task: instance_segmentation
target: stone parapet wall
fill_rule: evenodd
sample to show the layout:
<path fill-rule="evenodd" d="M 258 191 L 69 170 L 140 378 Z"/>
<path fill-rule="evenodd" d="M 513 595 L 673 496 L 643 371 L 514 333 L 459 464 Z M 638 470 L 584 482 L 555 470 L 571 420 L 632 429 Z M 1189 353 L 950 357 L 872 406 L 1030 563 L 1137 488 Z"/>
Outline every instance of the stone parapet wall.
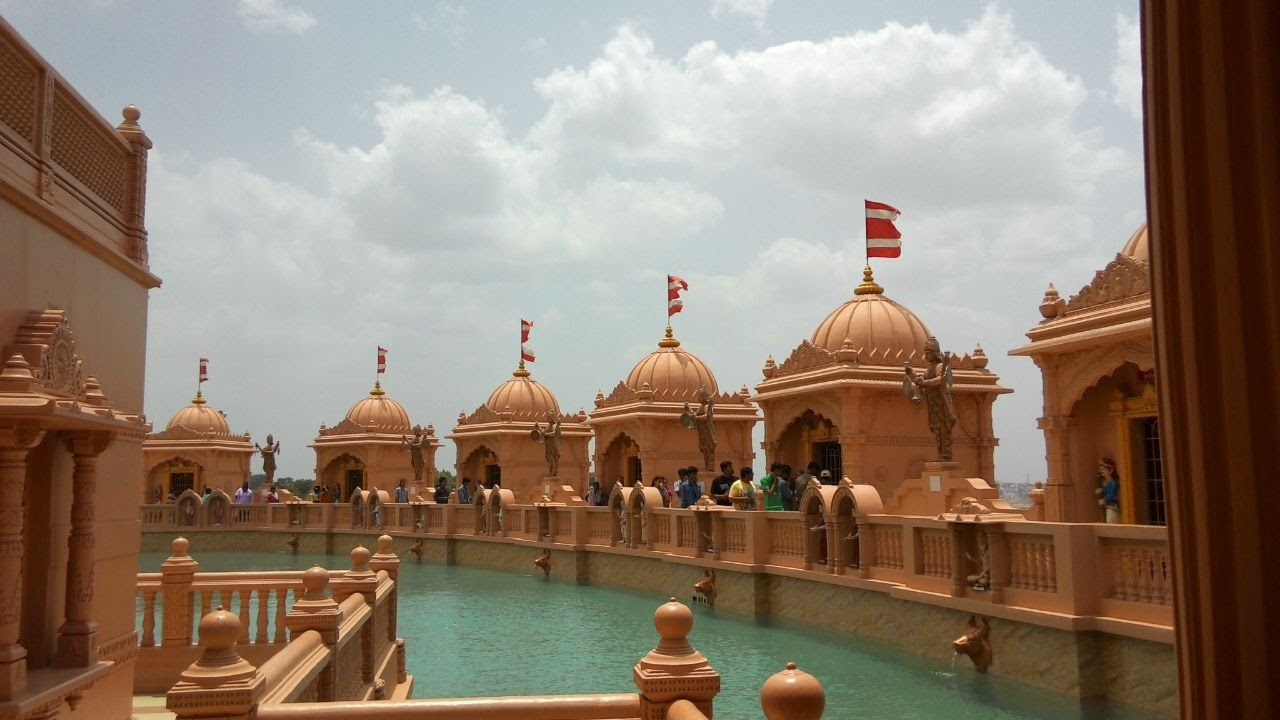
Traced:
<path fill-rule="evenodd" d="M 886 588 L 883 583 L 823 572 L 765 565 L 752 565 L 606 546 L 575 547 L 487 536 L 462 535 L 450 538 L 391 532 L 394 551 L 408 561 L 527 573 L 541 553 L 548 552 L 547 573 L 555 581 L 623 589 L 662 597 L 695 598 L 694 586 L 714 570 L 716 611 L 845 632 L 941 662 L 952 660 L 951 640 L 959 634 L 971 613 L 991 617 L 991 642 L 997 654 L 990 673 L 1040 688 L 1084 698 L 1100 698 L 1170 717 L 1177 717 L 1177 687 L 1174 650 L 1171 643 L 1103 631 L 1080 618 L 1043 617 L 1048 614 L 902 588 Z M 374 541 L 370 530 L 301 531 L 214 529 L 186 533 L 201 551 L 258 551 L 296 539 L 300 553 L 340 553 L 355 543 Z M 161 550 L 173 535 L 167 531 L 143 532 L 143 552 Z"/>

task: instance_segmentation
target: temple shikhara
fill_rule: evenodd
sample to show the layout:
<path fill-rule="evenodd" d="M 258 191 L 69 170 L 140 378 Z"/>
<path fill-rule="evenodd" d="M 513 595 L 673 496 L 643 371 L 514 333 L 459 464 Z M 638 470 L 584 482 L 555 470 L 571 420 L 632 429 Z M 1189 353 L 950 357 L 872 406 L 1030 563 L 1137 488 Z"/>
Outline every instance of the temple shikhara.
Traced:
<path fill-rule="evenodd" d="M 1280 391 L 1271 366 L 1280 329 L 1276 143 L 1277 14 L 1257 0 L 1230 11 L 1182 0 L 1144 4 L 1149 224 L 1142 224 L 1076 293 L 1047 288 L 1024 346 L 956 348 L 876 281 L 871 267 L 849 282 L 850 298 L 785 347 L 758 349 L 763 378 L 720 378 L 692 350 L 714 341 L 666 330 L 615 386 L 605 368 L 595 398 L 559 397 L 535 378 L 526 320 L 516 369 L 444 435 L 426 408 L 406 409 L 384 385 L 385 349 L 378 348 L 379 376 L 367 395 L 331 408 L 313 438 L 276 438 L 251 417 L 229 418 L 216 407 L 238 392 L 231 381 L 156 402 L 173 414 L 163 426 L 142 414 L 149 296 L 165 289 L 149 263 L 167 250 L 146 232 L 148 137 L 136 106 L 108 122 L 3 18 L 0 22 L 0 292 L 0 720 L 195 718 L 286 720 L 441 717 L 691 720 L 728 716 L 732 653 L 707 652 L 698 619 L 711 605 L 724 618 L 780 620 L 888 644 L 950 672 L 947 684 L 969 686 L 984 672 L 1076 703 L 1086 698 L 1135 717 L 1277 717 L 1280 700 L 1276 590 L 1264 587 L 1276 553 L 1276 484 L 1261 476 L 1279 433 Z M 450 677 L 412 672 L 421 658 L 446 654 L 459 675 L 472 674 L 466 642 L 442 643 L 417 603 L 455 575 L 426 573 L 436 565 L 505 571 L 511 592 L 619 588 L 652 597 L 653 631 L 628 663 L 592 665 L 598 686 L 538 686 L 533 693 L 454 698 Z M 992 409 L 1004 393 L 994 362 L 1034 362 L 1042 374 L 1043 432 L 1047 472 L 1024 505 L 1000 494 Z M 762 675 L 730 685 L 773 720 L 851 717 L 859 711 L 827 702 L 857 677 L 813 673 L 799 640 Z M 526 635 L 484 628 L 518 662 L 551 661 L 569 628 Z M 278 489 L 276 454 L 313 449 L 315 492 Z M 871 256 L 897 256 L 896 209 L 867 202 L 879 229 Z M 668 275 L 668 320 L 682 309 L 687 281 Z M 457 451 L 452 468 L 436 464 L 445 440 Z M 1203 29 L 1238 27 L 1238 44 Z M 539 618 L 543 595 L 529 595 L 530 618 Z M 486 597 L 465 606 L 484 615 Z"/>

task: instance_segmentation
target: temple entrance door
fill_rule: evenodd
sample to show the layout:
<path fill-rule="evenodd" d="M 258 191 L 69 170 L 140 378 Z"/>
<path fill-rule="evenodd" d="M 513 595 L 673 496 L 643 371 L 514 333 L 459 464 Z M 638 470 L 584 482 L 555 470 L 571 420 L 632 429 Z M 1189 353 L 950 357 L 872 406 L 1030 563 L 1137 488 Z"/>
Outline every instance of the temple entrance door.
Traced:
<path fill-rule="evenodd" d="M 1135 472 L 1135 488 L 1139 501 L 1139 521 L 1146 524 L 1166 525 L 1165 487 L 1161 460 L 1159 422 L 1158 417 L 1151 416 L 1132 420 L 1131 435 L 1136 444 L 1133 468 Z"/>
<path fill-rule="evenodd" d="M 813 456 L 823 469 L 831 471 L 834 480 L 838 483 L 843 473 L 842 454 L 840 443 L 835 441 L 813 443 Z"/>
<path fill-rule="evenodd" d="M 640 457 L 633 457 L 628 458 L 628 468 L 627 481 L 629 486 L 634 486 L 637 480 L 643 480 L 643 467 Z"/>
<path fill-rule="evenodd" d="M 169 492 L 176 497 L 180 495 L 187 490 L 194 490 L 195 480 L 195 472 L 171 472 L 169 476 Z"/>
<path fill-rule="evenodd" d="M 344 500 L 349 500 L 355 489 L 363 489 L 364 473 L 363 469 L 354 468 L 346 470 L 346 478 Z"/>
<path fill-rule="evenodd" d="M 490 464 L 485 466 L 486 487 L 497 487 L 501 485 L 501 466 L 496 464 Z"/>

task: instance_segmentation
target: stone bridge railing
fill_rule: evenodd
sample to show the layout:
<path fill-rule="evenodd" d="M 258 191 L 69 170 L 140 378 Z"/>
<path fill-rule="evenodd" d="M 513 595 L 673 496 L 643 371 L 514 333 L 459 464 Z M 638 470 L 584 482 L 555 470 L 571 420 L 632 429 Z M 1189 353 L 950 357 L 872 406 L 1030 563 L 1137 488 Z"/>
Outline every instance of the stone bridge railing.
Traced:
<path fill-rule="evenodd" d="M 217 717 L 221 720 L 323 720 L 465 718 L 496 720 L 705 720 L 711 716 L 722 678 L 688 641 L 694 613 L 673 598 L 653 615 L 660 643 L 632 668 L 637 693 L 409 700 L 414 679 L 406 674 L 404 641 L 396 637 L 398 558 L 390 552 L 392 537 L 382 535 L 375 555 L 360 546 L 351 552 L 352 569 L 336 573 L 317 566 L 300 573 L 196 573 L 198 563 L 188 555 L 189 541 L 177 537 L 160 573 L 140 574 L 137 589 L 144 606 L 136 693 L 167 692 L 166 706 L 180 720 Z M 791 665 L 767 681 L 760 695 L 768 720 L 820 720 L 826 699 L 820 683 Z M 197 599 L 205 613 L 198 626 L 198 645 L 191 642 Z M 156 597 L 163 609 L 161 643 L 156 645 Z"/>
<path fill-rule="evenodd" d="M 298 700 L 363 700 L 381 695 L 407 697 L 413 685 L 406 673 L 403 639 L 396 638 L 398 557 L 390 552 L 391 537 L 380 539 L 379 552 L 372 555 L 362 546 L 351 551 L 352 569 L 334 572 L 318 567 L 302 572 L 199 573 L 197 562 L 187 554 L 189 541 L 178 537 L 172 544 L 173 555 L 164 562 L 160 572 L 139 574 L 137 592 L 142 613 L 134 692 L 140 694 L 170 693 L 170 703 L 204 702 L 202 673 L 193 666 L 212 644 L 237 647 L 242 660 L 268 680 L 266 697 L 283 702 Z M 193 631 L 196 618 L 202 617 L 197 636 Z"/>
<path fill-rule="evenodd" d="M 1095 630 L 1172 644 L 1172 592 L 1167 534 L 1165 527 L 1029 521 L 1018 515 L 949 513 L 936 517 L 860 514 L 853 503 L 811 502 L 807 512 L 740 511 L 712 505 L 680 510 L 645 505 L 639 493 L 611 507 L 553 504 L 504 504 L 499 494 L 491 493 L 474 505 L 419 503 L 364 506 L 301 503 L 251 506 L 253 514 L 228 514 L 217 524 L 198 511 L 179 523 L 172 506 L 142 505 L 143 530 L 264 530 L 330 533 L 384 531 L 398 536 L 527 544 L 532 547 L 654 556 L 747 571 L 773 573 L 879 591 L 898 597 L 1068 630 Z"/>

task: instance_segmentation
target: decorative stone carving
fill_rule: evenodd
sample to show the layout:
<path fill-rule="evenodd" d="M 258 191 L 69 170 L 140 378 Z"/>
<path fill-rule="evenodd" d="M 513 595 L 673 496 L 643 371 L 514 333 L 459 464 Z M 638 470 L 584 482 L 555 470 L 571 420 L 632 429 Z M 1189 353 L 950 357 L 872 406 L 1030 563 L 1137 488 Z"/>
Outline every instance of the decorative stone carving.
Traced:
<path fill-rule="evenodd" d="M 1150 270 L 1147 262 L 1131 257 L 1117 254 L 1115 259 L 1104 268 L 1096 273 L 1094 279 L 1067 302 L 1067 312 L 1075 312 L 1107 303 L 1150 294 Z"/>
<path fill-rule="evenodd" d="M 34 380 L 44 393 L 71 398 L 83 399 L 93 404 L 100 404 L 105 398 L 99 386 L 93 399 L 86 398 L 85 374 L 83 364 L 76 351 L 73 331 L 69 327 L 65 310 L 32 311 L 15 333 L 14 342 L 5 348 L 5 358 L 17 352 L 22 354 L 30 364 Z"/>
<path fill-rule="evenodd" d="M 624 404 L 638 400 L 639 396 L 638 392 L 626 385 L 625 381 L 620 381 L 611 392 L 608 396 L 603 399 L 603 403 L 597 401 L 597 407 L 605 407 Z"/>
<path fill-rule="evenodd" d="M 816 346 L 808 340 L 804 340 L 777 369 L 776 375 L 784 375 L 834 365 L 837 361 L 835 355 L 828 350 Z M 861 348 L 857 352 L 861 356 Z"/>

